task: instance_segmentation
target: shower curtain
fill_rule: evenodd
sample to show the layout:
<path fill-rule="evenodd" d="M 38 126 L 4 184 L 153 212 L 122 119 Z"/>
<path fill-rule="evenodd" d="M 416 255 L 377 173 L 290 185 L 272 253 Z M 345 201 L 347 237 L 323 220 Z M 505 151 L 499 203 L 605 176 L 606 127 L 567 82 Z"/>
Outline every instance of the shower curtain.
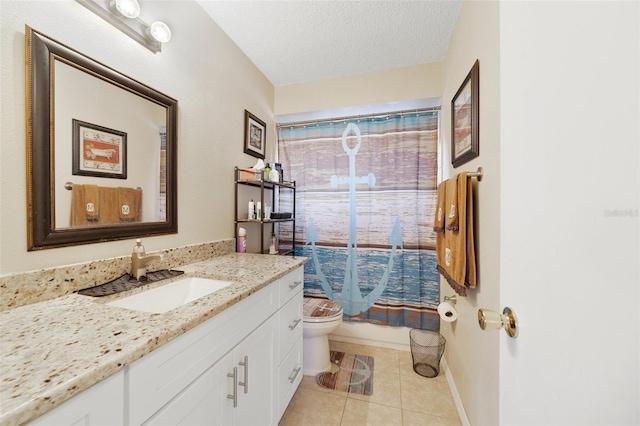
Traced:
<path fill-rule="evenodd" d="M 409 113 L 397 113 L 367 118 L 331 120 L 301 125 L 279 123 L 277 133 L 279 157 L 286 179 L 296 181 L 296 255 L 310 257 L 305 266 L 305 296 L 331 299 L 343 307 L 345 320 L 434 330 L 439 331 L 439 319 L 436 309 L 439 302 L 439 277 L 436 269 L 435 236 L 432 228 L 436 202 L 437 170 L 438 111 L 429 110 Z M 279 201 L 280 211 L 292 211 L 292 199 L 285 194 Z M 281 229 L 281 239 L 291 238 L 285 229 Z"/>

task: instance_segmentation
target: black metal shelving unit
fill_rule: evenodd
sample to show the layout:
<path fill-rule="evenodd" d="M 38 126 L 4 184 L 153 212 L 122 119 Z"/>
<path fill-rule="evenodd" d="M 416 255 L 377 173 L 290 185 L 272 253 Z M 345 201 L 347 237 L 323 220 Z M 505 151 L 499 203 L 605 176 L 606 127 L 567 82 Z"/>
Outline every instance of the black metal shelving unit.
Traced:
<path fill-rule="evenodd" d="M 291 223 L 292 231 L 291 247 L 283 248 L 279 248 L 278 255 L 294 254 L 295 246 L 296 190 L 296 185 L 295 181 L 289 182 L 273 182 L 266 179 L 263 171 L 258 172 L 255 179 L 241 179 L 242 169 L 235 167 L 235 234 L 237 239 L 238 224 L 243 223 L 255 224 L 259 228 L 260 238 L 260 246 L 262 254 L 268 254 L 270 250 L 264 248 L 264 225 L 271 225 L 271 232 L 276 233 L 276 224 L 281 223 Z M 281 219 L 269 219 L 261 218 L 257 219 L 239 218 L 238 210 L 239 202 L 239 186 L 246 186 L 255 188 L 259 188 L 260 192 L 259 200 L 263 210 L 265 205 L 265 195 L 270 196 L 271 205 L 275 209 L 276 197 L 282 190 L 288 190 L 292 191 L 292 217 Z M 279 243 L 282 243 L 281 237 L 277 234 Z M 246 232 L 249 233 L 249 228 Z"/>

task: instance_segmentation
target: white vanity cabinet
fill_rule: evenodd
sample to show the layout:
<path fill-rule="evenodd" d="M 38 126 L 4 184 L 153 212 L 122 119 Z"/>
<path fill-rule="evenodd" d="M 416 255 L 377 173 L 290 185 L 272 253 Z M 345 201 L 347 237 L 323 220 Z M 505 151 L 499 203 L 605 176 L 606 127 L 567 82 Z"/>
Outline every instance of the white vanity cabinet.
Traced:
<path fill-rule="evenodd" d="M 189 414 L 182 406 L 170 403 L 184 392 L 190 394 L 186 398 L 192 403 L 196 402 L 190 385 L 203 374 L 212 368 L 213 383 L 205 386 L 221 387 L 215 391 L 224 399 L 232 394 L 234 378 L 226 376 L 237 368 L 238 394 L 238 403 L 247 397 L 239 383 L 245 381 L 245 368 L 239 365 L 247 355 L 249 366 L 249 392 L 253 395 L 261 392 L 269 404 L 272 393 L 275 337 L 272 322 L 266 321 L 276 313 L 278 300 L 277 287 L 271 284 L 244 300 L 228 308 L 208 321 L 187 332 L 130 365 L 126 377 L 126 384 L 128 388 L 128 424 L 157 423 L 152 416 L 188 418 Z M 260 361 L 261 356 L 272 361 L 267 370 L 269 385 L 260 390 L 260 383 L 265 381 L 264 377 L 256 381 L 250 372 L 257 371 L 265 361 Z M 217 370 L 217 363 L 226 363 L 226 358 L 230 358 L 230 367 L 225 370 Z M 233 407 L 233 401 L 228 398 L 228 404 L 218 408 Z M 222 424 L 230 424 L 225 420 L 224 413 L 220 413 Z M 261 413 L 266 417 L 271 413 Z M 265 423 L 270 423 L 272 416 Z M 166 422 L 158 420 L 158 424 Z"/>
<path fill-rule="evenodd" d="M 37 419 L 31 424 L 137 425 L 260 425 L 277 424 L 302 379 L 302 309 L 303 267 L 299 268 L 137 360 L 117 373 L 90 388 Z"/>
<path fill-rule="evenodd" d="M 124 402 L 122 397 L 124 389 L 124 372 L 121 370 L 78 395 L 63 403 L 30 423 L 32 425 L 111 425 L 122 424 L 124 417 Z"/>
<path fill-rule="evenodd" d="M 271 317 L 229 353 L 211 367 L 144 423 L 150 425 L 255 425 L 270 424 L 274 414 L 274 398 L 272 390 L 275 354 L 275 317 Z"/>

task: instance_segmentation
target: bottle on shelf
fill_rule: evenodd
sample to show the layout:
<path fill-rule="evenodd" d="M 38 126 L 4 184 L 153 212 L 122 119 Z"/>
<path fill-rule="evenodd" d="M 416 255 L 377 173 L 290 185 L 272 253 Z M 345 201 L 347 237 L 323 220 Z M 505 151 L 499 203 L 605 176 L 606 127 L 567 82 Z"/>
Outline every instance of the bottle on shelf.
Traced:
<path fill-rule="evenodd" d="M 278 241 L 276 236 L 275 233 L 272 233 L 271 243 L 269 249 L 269 254 L 277 254 L 278 252 Z"/>
<path fill-rule="evenodd" d="M 238 229 L 237 248 L 237 252 L 240 253 L 246 253 L 246 230 L 242 227 Z"/>
<path fill-rule="evenodd" d="M 269 174 L 269 180 L 272 182 L 276 182 L 277 184 L 280 180 L 280 175 L 277 169 L 275 168 L 276 167 L 272 168 Z"/>
<path fill-rule="evenodd" d="M 253 199 L 251 199 L 251 200 L 248 204 L 248 219 L 251 220 L 255 219 L 255 207 Z"/>

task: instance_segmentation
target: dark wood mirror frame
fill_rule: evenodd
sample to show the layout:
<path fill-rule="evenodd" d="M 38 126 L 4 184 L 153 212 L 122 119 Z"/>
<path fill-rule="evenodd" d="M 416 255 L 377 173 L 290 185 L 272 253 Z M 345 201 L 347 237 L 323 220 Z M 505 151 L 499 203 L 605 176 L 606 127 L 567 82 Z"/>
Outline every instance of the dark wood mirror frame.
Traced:
<path fill-rule="evenodd" d="M 28 251 L 109 241 L 138 237 L 177 233 L 177 100 L 161 93 L 54 40 L 26 25 L 26 47 L 27 69 L 26 80 L 27 172 Z M 54 183 L 54 164 L 55 142 L 53 120 L 53 86 L 52 69 L 54 58 L 166 108 L 166 222 L 129 223 L 91 227 L 55 228 L 55 185 L 61 186 L 65 183 Z"/>

